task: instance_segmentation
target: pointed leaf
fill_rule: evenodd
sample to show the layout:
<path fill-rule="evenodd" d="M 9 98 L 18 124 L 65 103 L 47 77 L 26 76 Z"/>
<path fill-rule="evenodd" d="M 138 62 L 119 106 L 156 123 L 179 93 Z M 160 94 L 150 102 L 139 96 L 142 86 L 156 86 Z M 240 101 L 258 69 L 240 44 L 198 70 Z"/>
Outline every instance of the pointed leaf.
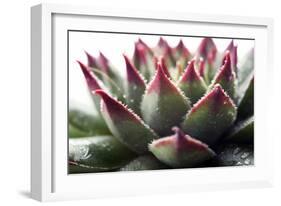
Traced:
<path fill-rule="evenodd" d="M 238 110 L 238 118 L 240 119 L 244 119 L 248 117 L 253 115 L 254 113 L 254 77 L 253 77 L 248 86 L 248 88 L 245 93 L 239 105 Z"/>
<path fill-rule="evenodd" d="M 113 95 L 115 95 L 120 101 L 124 101 L 124 96 L 123 79 L 120 75 L 117 70 L 110 62 L 105 56 L 101 51 L 98 58 L 94 58 L 94 57 L 87 53 L 86 53 L 88 60 L 88 65 L 94 64 L 90 67 L 92 71 L 97 78 L 103 82 L 103 83 Z"/>
<path fill-rule="evenodd" d="M 196 57 L 197 59 L 200 58 L 204 61 L 204 69 L 204 73 L 203 77 L 207 85 L 209 85 L 214 76 L 216 72 L 217 64 L 217 59 L 218 54 L 216 46 L 212 39 L 213 38 L 205 37 L 207 38 L 203 38 L 197 50 Z"/>
<path fill-rule="evenodd" d="M 88 67 L 94 68 L 98 68 L 98 64 L 97 59 L 87 52 L 85 50 L 85 53 L 87 57 L 88 65 L 87 63 Z"/>
<path fill-rule="evenodd" d="M 238 79 L 238 89 L 237 87 L 238 93 L 238 97 L 242 98 L 244 95 L 244 94 L 248 87 L 249 83 L 253 77 L 254 75 L 254 48 L 252 48 L 244 57 L 241 62 L 242 63 L 238 65 L 237 77 Z"/>
<path fill-rule="evenodd" d="M 213 145 L 226 130 L 232 125 L 236 118 L 237 109 L 230 97 L 225 93 L 220 85 L 215 85 L 214 88 L 201 99 L 196 103 L 186 116 L 181 126 L 184 132 L 201 141 L 209 145 Z"/>
<path fill-rule="evenodd" d="M 215 44 L 212 39 L 213 38 L 205 37 L 207 38 L 203 38 L 198 48 L 197 52 L 197 56 L 200 57 L 201 57 L 206 60 L 209 58 L 210 60 L 214 60 L 217 52 L 217 49 Z"/>
<path fill-rule="evenodd" d="M 173 129 L 175 133 L 174 135 L 155 140 L 149 145 L 149 150 L 161 161 L 170 166 L 175 168 L 186 167 L 191 167 L 196 166 L 210 159 L 215 156 L 215 153 L 205 144 L 199 141 L 194 139 L 188 135 L 184 134 L 179 128 L 175 127 Z"/>
<path fill-rule="evenodd" d="M 244 143 L 246 144 L 253 143 L 254 139 L 254 118 L 252 117 L 249 118 L 243 121 L 238 122 L 236 126 L 232 128 L 232 129 L 226 138 L 225 141 L 229 142 L 240 143 Z"/>
<path fill-rule="evenodd" d="M 99 81 L 87 66 L 82 63 L 83 62 L 77 61 L 82 71 L 88 86 L 91 92 L 92 91 L 93 91 L 97 89 L 102 89 L 101 84 Z"/>
<path fill-rule="evenodd" d="M 210 84 L 209 91 L 214 85 L 219 84 L 220 84 L 226 93 L 233 99 L 236 97 L 235 91 L 236 87 L 236 76 L 233 70 L 232 71 L 231 63 L 230 54 L 228 51 L 225 56 L 225 61 L 223 65 L 214 78 L 211 85 Z"/>
<path fill-rule="evenodd" d="M 200 76 L 204 78 L 205 74 L 205 62 L 202 57 L 201 59 L 200 57 L 199 62 L 199 72 Z"/>
<path fill-rule="evenodd" d="M 237 45 L 235 45 L 233 40 L 231 40 L 231 41 L 227 47 L 225 51 L 226 54 L 228 50 L 229 51 L 231 60 L 231 65 L 233 70 L 237 75 L 237 64 L 238 60 L 237 51 Z M 224 64 L 225 59 L 224 57 L 222 64 Z"/>
<path fill-rule="evenodd" d="M 185 96 L 186 96 L 190 99 L 192 104 L 196 103 L 204 94 L 206 91 L 207 87 L 204 81 L 200 76 L 195 68 L 195 60 L 192 60 L 186 69 L 184 73 L 181 77 L 178 83 L 179 88 L 184 92 Z"/>
<path fill-rule="evenodd" d="M 120 169 L 120 171 L 135 171 L 148 170 L 152 170 L 167 169 L 167 166 L 160 162 L 158 159 L 151 155 L 146 155 L 144 156 L 140 156 L 135 159 Z"/>
<path fill-rule="evenodd" d="M 155 76 L 152 81 L 148 85 L 141 104 L 141 110 L 142 116 L 145 122 L 157 133 L 161 136 L 171 133 L 171 126 L 179 125 L 183 117 L 189 109 L 190 107 L 189 101 L 184 96 L 181 92 L 171 81 L 165 74 L 160 63 L 157 64 L 158 68 Z"/>
<path fill-rule="evenodd" d="M 98 89 L 103 89 L 104 86 L 103 86 L 102 82 L 101 82 L 97 79 L 95 75 L 90 69 L 90 68 L 85 65 L 79 61 L 77 61 L 80 66 L 81 69 L 85 78 L 86 82 L 88 86 L 89 91 L 93 100 L 96 110 L 97 111 L 99 112 L 100 110 L 100 97 L 92 95 L 92 91 L 94 91 Z"/>
<path fill-rule="evenodd" d="M 143 45 L 149 53 L 152 57 L 153 56 L 153 52 L 151 48 L 140 38 L 139 37 L 138 43 Z"/>
<path fill-rule="evenodd" d="M 96 94 L 97 94 L 102 98 L 101 109 L 104 119 L 113 135 L 117 138 L 125 145 L 132 150 L 140 154 L 142 154 L 148 151 L 147 144 L 153 140 L 158 138 L 156 134 L 134 113 L 128 109 L 122 104 L 111 97 L 105 92 L 101 90 L 96 90 Z"/>
<path fill-rule="evenodd" d="M 144 77 L 146 80 L 150 80 L 150 79 L 153 75 L 155 71 L 154 67 L 153 56 L 150 50 L 148 50 L 147 46 L 142 44 L 143 43 L 136 42 L 135 45 L 135 49 L 133 59 L 134 64 L 136 67 Z"/>
<path fill-rule="evenodd" d="M 141 75 L 139 74 L 137 70 L 132 64 L 128 57 L 125 55 L 124 55 L 126 66 L 127 81 L 126 90 L 127 101 L 126 102 L 129 107 L 129 108 L 133 109 L 133 111 L 139 115 L 140 115 L 140 103 L 146 87 L 145 82 Z"/>
<path fill-rule="evenodd" d="M 183 39 L 181 39 L 178 44 L 174 49 L 174 56 L 176 60 L 178 60 L 182 58 L 187 59 L 189 59 L 190 55 L 191 55 L 189 50 L 187 49 L 182 40 Z"/>
<path fill-rule="evenodd" d="M 166 65 L 164 57 L 155 58 L 157 57 L 154 58 L 155 63 L 155 67 L 157 70 L 157 66 L 159 62 L 160 63 L 162 67 L 163 71 L 168 78 L 171 78 L 171 76 Z"/>
<path fill-rule="evenodd" d="M 87 168 L 91 172 L 98 172 L 111 170 L 120 168 L 121 167 L 133 158 L 135 157 L 135 154 L 120 143 L 112 136 L 92 136 L 94 137 L 77 138 L 73 139 L 69 139 L 69 161 L 71 165 L 81 166 L 81 170 L 75 171 L 76 173 L 83 172 Z M 73 171 L 68 171 L 71 173 Z"/>

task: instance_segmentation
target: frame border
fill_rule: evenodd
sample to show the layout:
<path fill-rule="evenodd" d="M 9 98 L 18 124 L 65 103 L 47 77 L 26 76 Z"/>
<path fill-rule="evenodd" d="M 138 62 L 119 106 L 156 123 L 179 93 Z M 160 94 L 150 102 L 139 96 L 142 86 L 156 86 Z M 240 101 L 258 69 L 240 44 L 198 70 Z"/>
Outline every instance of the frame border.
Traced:
<path fill-rule="evenodd" d="M 55 155 L 52 149 L 52 140 L 54 123 L 51 118 L 54 112 L 53 107 L 53 100 L 52 95 L 55 90 L 55 86 L 52 77 L 52 15 L 59 14 L 90 16 L 99 16 L 111 18 L 138 19 L 154 20 L 169 21 L 202 23 L 217 24 L 255 26 L 264 26 L 267 30 L 267 39 L 268 47 L 267 62 L 269 75 L 273 75 L 273 21 L 271 18 L 251 17 L 216 15 L 209 15 L 189 13 L 169 12 L 157 12 L 147 11 L 105 8 L 95 8 L 87 6 L 76 6 L 57 4 L 42 4 L 31 7 L 31 198 L 41 201 L 54 200 L 59 199 L 53 191 L 53 185 L 52 183 L 56 181 L 53 174 L 52 163 Z M 263 186 L 268 186 L 272 185 L 272 178 L 264 183 Z M 65 199 L 69 196 L 65 194 L 61 199 Z M 221 187 L 219 184 L 216 188 Z"/>

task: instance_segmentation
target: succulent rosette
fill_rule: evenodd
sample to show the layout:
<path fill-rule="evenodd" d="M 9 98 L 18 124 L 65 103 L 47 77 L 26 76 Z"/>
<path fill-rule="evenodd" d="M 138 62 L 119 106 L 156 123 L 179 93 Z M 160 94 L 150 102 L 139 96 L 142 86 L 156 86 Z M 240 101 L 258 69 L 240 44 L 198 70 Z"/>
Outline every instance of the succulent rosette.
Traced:
<path fill-rule="evenodd" d="M 165 39 L 161 37 L 156 47 L 150 47 L 140 39 L 135 43 L 135 49 L 132 57 L 120 53 L 120 58 L 124 58 L 126 75 L 122 77 L 108 59 L 101 52 L 99 57 L 95 57 L 86 52 L 88 63 L 78 62 L 98 113 L 93 113 L 80 106 L 69 107 L 69 173 L 144 170 L 179 168 L 248 165 L 254 164 L 253 148 L 254 132 L 254 85 L 253 48 L 240 60 L 237 56 L 237 47 L 232 40 L 224 51 L 219 52 L 212 38 L 203 38 L 196 52 L 189 51 L 181 39 L 176 47 L 171 47 Z"/>

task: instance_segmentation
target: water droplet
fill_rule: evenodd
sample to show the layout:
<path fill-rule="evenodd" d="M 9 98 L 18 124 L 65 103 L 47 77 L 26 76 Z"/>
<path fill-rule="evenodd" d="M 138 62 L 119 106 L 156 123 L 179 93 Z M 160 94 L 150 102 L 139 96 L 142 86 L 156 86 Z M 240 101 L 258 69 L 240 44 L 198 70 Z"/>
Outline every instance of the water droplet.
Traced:
<path fill-rule="evenodd" d="M 236 165 L 238 166 L 243 165 L 241 162 L 237 162 Z"/>
<path fill-rule="evenodd" d="M 246 165 L 250 165 L 251 164 L 251 160 L 249 158 L 244 161 L 244 162 Z"/>
<path fill-rule="evenodd" d="M 249 155 L 249 153 L 248 152 L 244 152 L 241 156 L 242 159 L 244 159 L 248 157 Z"/>
<path fill-rule="evenodd" d="M 235 148 L 234 152 L 233 150 L 233 155 L 237 155 L 241 150 L 240 148 Z"/>

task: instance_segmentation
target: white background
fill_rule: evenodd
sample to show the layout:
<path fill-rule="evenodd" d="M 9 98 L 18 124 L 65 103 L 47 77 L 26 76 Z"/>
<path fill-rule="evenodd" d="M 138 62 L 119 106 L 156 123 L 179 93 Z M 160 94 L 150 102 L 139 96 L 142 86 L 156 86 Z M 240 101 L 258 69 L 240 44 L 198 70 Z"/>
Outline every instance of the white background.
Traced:
<path fill-rule="evenodd" d="M 1 25 L 0 42 L 1 48 L 0 52 L 1 68 L 0 81 L 1 101 L 1 141 L 0 196 L 1 205 L 38 205 L 39 203 L 29 198 L 29 172 L 30 163 L 29 159 L 30 139 L 30 91 L 30 36 L 30 14 L 29 7 L 40 2 L 33 0 L 26 1 L 18 0 L 9 0 L 1 3 Z M 88 205 L 149 205 L 153 204 L 162 205 L 180 204 L 185 205 L 204 205 L 208 204 L 225 205 L 280 205 L 281 184 L 280 180 L 281 168 L 281 137 L 278 125 L 278 120 L 280 122 L 280 107 L 281 103 L 280 98 L 280 81 L 281 75 L 280 50 L 281 42 L 279 37 L 281 36 L 281 21 L 280 6 L 272 0 L 251 1 L 239 0 L 231 1 L 227 2 L 223 0 L 203 1 L 196 1 L 176 0 L 164 2 L 159 0 L 157 1 L 145 0 L 132 2 L 128 0 L 124 1 L 120 0 L 118 2 L 113 0 L 109 1 L 80 0 L 78 3 L 92 6 L 103 5 L 117 8 L 122 7 L 140 9 L 177 11 L 199 13 L 262 16 L 274 17 L 275 23 L 275 46 L 274 50 L 275 66 L 276 73 L 272 79 L 275 83 L 276 96 L 275 111 L 272 117 L 272 129 L 276 131 L 275 148 L 275 187 L 270 189 L 257 189 L 234 191 L 220 191 L 171 195 L 134 197 L 67 202 L 47 203 L 47 205 L 75 205 L 79 204 Z M 75 3 L 75 0 L 53 1 L 48 2 L 56 2 Z"/>

